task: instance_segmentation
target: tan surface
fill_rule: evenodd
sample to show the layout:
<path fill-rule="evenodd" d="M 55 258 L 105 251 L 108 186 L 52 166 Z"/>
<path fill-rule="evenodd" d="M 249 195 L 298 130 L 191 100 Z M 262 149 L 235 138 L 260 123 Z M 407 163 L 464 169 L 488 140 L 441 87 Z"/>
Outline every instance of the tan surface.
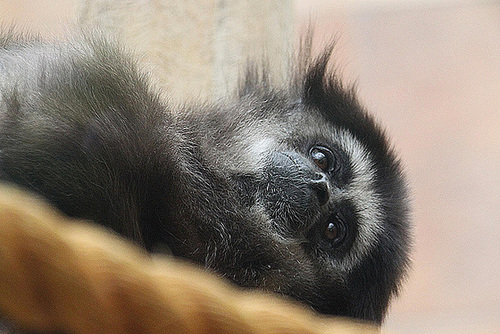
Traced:
<path fill-rule="evenodd" d="M 314 334 L 355 333 L 377 334 L 378 329 L 364 324 L 343 319 L 322 317 L 299 305 L 265 292 L 238 288 L 207 272 L 164 256 L 150 256 L 141 249 L 99 226 L 63 217 L 47 206 L 24 193 L 0 184 L 0 305 L 3 316 L 12 323 L 24 329 L 36 332 L 59 332 L 81 334 L 180 334 L 184 333 L 209 334 Z"/>
<path fill-rule="evenodd" d="M 154 80 L 167 94 L 169 99 L 184 103 L 187 98 L 202 99 L 213 98 L 236 88 L 247 59 L 260 59 L 265 49 L 273 65 L 270 75 L 280 83 L 285 72 L 284 63 L 287 59 L 293 29 L 291 0 L 266 1 L 261 3 L 245 0 L 220 1 L 216 0 L 150 1 L 110 0 L 80 0 L 81 5 L 78 11 L 78 21 L 85 27 L 99 27 L 112 36 L 119 36 L 131 50 L 135 52 L 152 75 Z"/>
<path fill-rule="evenodd" d="M 0 0 L 0 24 L 4 26 L 14 23 L 19 27 L 39 33 L 46 38 L 56 38 L 73 29 L 77 20 L 81 27 L 99 28 L 113 37 L 118 36 L 140 60 L 144 68 L 150 72 L 152 81 L 166 92 L 166 96 L 175 102 L 185 102 L 186 98 L 195 99 L 216 98 L 229 89 L 234 89 L 248 59 L 261 59 L 265 49 L 270 60 L 271 78 L 280 83 L 285 72 L 293 27 L 293 11 L 292 0 L 281 0 L 265 1 L 261 6 L 256 2 L 244 0 L 222 1 L 211 0 L 155 1 L 105 0 L 53 0 L 49 1 L 33 0 Z"/>
<path fill-rule="evenodd" d="M 52 0 L 48 1 L 38 0 L 0 0 L 0 26 L 4 27 L 9 26 L 14 24 L 18 27 L 34 31 L 48 38 L 56 38 L 62 36 L 67 29 L 76 21 L 75 10 L 75 1 L 71 0 Z"/>

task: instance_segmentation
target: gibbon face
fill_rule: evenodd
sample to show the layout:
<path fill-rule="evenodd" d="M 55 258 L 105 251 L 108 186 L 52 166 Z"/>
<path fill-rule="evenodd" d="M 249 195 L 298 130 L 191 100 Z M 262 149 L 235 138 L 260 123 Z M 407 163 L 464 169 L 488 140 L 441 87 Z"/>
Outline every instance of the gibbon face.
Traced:
<path fill-rule="evenodd" d="M 265 74 L 249 70 L 238 93 L 216 102 L 170 106 L 161 101 L 125 52 L 97 37 L 85 37 L 71 42 L 48 44 L 5 36 L 0 43 L 0 179 L 21 185 L 44 196 L 66 214 L 91 220 L 110 228 L 150 250 L 167 247 L 173 255 L 196 263 L 244 287 L 258 288 L 292 297 L 322 313 L 347 316 L 381 322 L 391 297 L 396 292 L 408 265 L 409 239 L 408 206 L 405 183 L 400 164 L 381 129 L 358 103 L 352 91 L 344 89 L 335 76 L 326 70 L 331 49 L 316 59 L 302 55 L 292 71 L 287 85 L 272 86 Z"/>

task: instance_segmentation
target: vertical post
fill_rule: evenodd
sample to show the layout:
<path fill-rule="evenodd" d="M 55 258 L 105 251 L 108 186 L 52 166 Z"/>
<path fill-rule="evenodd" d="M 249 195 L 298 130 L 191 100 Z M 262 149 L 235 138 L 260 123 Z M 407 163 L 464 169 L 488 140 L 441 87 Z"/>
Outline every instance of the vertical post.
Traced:
<path fill-rule="evenodd" d="M 162 88 L 170 99 L 181 101 L 194 98 L 215 98 L 235 89 L 248 60 L 261 61 L 264 56 L 269 64 L 271 78 L 278 82 L 285 77 L 292 41 L 294 22 L 292 0 L 182 0 L 80 0 L 78 15 L 80 25 L 86 28 L 99 28 L 107 34 L 114 36 L 136 53 L 143 66 L 152 73 L 153 81 Z"/>

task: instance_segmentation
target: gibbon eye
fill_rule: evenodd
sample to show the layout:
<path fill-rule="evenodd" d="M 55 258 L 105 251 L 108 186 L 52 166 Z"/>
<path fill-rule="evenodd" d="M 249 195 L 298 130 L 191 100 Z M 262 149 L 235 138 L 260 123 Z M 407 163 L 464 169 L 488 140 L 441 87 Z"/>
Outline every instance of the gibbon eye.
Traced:
<path fill-rule="evenodd" d="M 331 170 L 333 166 L 334 160 L 333 154 L 328 148 L 320 146 L 315 146 L 313 147 L 312 147 L 309 154 L 314 163 L 319 167 L 322 171 L 327 172 Z"/>
<path fill-rule="evenodd" d="M 346 230 L 344 225 L 340 222 L 329 222 L 324 231 L 324 238 L 330 242 L 333 247 L 337 247 L 341 245 L 345 238 L 346 234 Z"/>

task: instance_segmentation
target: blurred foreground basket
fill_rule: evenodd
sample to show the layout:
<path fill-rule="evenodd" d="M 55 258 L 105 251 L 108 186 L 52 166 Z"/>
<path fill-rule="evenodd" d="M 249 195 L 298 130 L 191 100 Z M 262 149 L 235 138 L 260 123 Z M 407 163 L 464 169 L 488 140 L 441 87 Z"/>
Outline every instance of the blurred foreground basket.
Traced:
<path fill-rule="evenodd" d="M 22 328 L 37 331 L 61 331 L 67 333 L 219 333 L 374 333 L 379 331 L 369 326 L 341 319 L 326 318 L 313 313 L 295 304 L 264 293 L 239 289 L 201 270 L 173 259 L 150 256 L 128 242 L 99 227 L 64 217 L 34 197 L 8 186 L 0 186 L 0 316 Z"/>

